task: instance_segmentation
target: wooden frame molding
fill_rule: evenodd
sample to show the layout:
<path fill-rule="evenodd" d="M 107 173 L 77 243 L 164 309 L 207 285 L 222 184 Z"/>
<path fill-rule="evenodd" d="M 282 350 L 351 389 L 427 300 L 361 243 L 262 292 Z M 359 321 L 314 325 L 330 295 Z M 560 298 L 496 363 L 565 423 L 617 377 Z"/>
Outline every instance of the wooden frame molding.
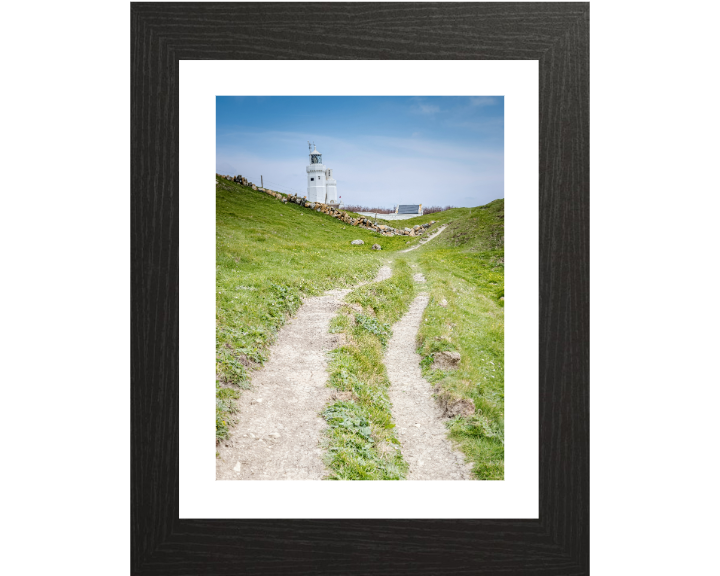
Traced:
<path fill-rule="evenodd" d="M 135 3 L 131 5 L 131 248 L 132 252 L 131 355 L 131 471 L 132 573 L 136 575 L 261 574 L 292 575 L 361 575 L 486 574 L 581 575 L 589 572 L 589 3 Z M 540 239 L 540 520 L 179 520 L 178 515 L 178 258 L 178 151 L 179 61 L 207 59 L 259 60 L 310 59 L 419 60 L 427 59 L 538 60 L 540 77 Z"/>

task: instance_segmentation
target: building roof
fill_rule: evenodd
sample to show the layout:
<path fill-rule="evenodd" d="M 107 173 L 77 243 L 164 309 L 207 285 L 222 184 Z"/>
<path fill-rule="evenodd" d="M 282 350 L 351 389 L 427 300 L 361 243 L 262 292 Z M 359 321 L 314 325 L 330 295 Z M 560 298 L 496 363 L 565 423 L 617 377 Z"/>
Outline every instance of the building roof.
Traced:
<path fill-rule="evenodd" d="M 419 214 L 420 209 L 420 205 L 399 205 L 398 209 L 397 214 Z"/>

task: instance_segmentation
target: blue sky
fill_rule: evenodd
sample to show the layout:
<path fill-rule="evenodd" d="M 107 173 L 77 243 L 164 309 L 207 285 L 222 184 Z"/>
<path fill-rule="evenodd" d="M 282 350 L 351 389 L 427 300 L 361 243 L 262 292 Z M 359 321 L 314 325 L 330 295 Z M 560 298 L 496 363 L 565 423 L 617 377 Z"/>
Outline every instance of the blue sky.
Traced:
<path fill-rule="evenodd" d="M 305 168 L 308 163 L 308 140 L 316 144 L 326 166 L 331 169 L 344 204 L 391 207 L 398 203 L 433 205 L 478 206 L 504 196 L 504 98 L 500 96 L 454 97 L 248 97 L 218 96 L 217 100 L 216 171 L 222 174 L 240 174 L 259 184 L 262 173 L 266 187 L 305 194 L 307 185 Z"/>

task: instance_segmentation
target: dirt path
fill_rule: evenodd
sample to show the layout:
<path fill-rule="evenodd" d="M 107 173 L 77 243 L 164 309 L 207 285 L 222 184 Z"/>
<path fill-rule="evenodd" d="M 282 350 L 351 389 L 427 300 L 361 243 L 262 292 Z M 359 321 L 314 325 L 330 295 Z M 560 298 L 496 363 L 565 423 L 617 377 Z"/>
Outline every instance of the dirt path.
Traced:
<path fill-rule="evenodd" d="M 269 362 L 252 377 L 253 388 L 243 393 L 238 403 L 238 423 L 231 432 L 230 440 L 221 443 L 218 449 L 220 456 L 216 463 L 216 479 L 224 480 L 318 480 L 325 476 L 326 470 L 322 460 L 320 441 L 325 424 L 319 413 L 328 401 L 331 390 L 327 387 L 326 352 L 336 346 L 338 336 L 328 333 L 329 324 L 350 289 L 330 290 L 321 296 L 306 298 L 295 317 L 280 330 L 277 341 L 270 349 Z M 391 268 L 383 265 L 374 281 L 379 281 L 391 277 Z"/>
<path fill-rule="evenodd" d="M 432 397 L 432 386 L 421 376 L 420 357 L 416 352 L 416 337 L 424 310 L 429 300 L 427 293 L 421 293 L 414 300 L 405 316 L 393 326 L 393 335 L 388 346 L 385 361 L 391 385 L 389 395 L 393 406 L 392 411 L 402 448 L 402 453 L 409 466 L 408 480 L 470 480 L 472 464 L 466 464 L 463 454 L 456 449 L 448 438 L 441 411 Z M 415 274 L 414 279 L 419 282 L 426 281 L 421 274 Z"/>
<path fill-rule="evenodd" d="M 407 249 L 399 251 L 402 252 L 408 252 L 416 249 L 420 247 L 426 243 L 431 241 L 443 231 L 446 227 L 446 225 L 443 225 L 425 239 L 420 239 L 419 243 Z"/>

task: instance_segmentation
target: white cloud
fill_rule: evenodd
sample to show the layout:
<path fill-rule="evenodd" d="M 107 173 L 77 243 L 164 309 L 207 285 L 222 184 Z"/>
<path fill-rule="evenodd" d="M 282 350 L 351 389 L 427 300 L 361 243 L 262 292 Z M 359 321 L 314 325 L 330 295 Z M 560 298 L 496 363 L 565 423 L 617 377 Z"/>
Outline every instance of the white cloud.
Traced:
<path fill-rule="evenodd" d="M 422 100 L 422 99 L 418 97 L 412 99 L 413 104 L 409 107 L 408 111 L 414 114 L 427 115 L 433 115 L 441 112 L 440 106 L 435 104 L 431 104 Z"/>
<path fill-rule="evenodd" d="M 439 112 L 440 111 L 440 107 L 436 105 L 424 104 L 420 103 L 418 106 L 420 113 L 425 114 L 434 114 Z"/>
<path fill-rule="evenodd" d="M 482 97 L 470 97 L 470 104 L 475 107 L 479 107 L 490 106 L 495 105 L 498 101 L 498 99 L 494 97 L 480 96 Z"/>

